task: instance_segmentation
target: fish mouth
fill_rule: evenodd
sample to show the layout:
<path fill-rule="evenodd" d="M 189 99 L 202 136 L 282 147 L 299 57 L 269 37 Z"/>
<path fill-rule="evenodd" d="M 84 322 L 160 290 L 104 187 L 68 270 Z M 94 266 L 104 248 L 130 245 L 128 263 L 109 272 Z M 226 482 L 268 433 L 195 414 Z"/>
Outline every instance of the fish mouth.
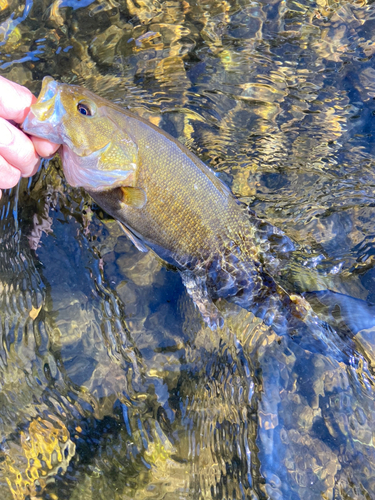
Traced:
<path fill-rule="evenodd" d="M 57 91 L 58 82 L 54 80 L 51 76 L 47 76 L 43 78 L 42 83 L 42 87 L 38 98 L 38 102 L 43 102 L 52 98 L 53 98 Z"/>
<path fill-rule="evenodd" d="M 65 111 L 60 101 L 59 90 L 59 83 L 49 76 L 45 76 L 42 82 L 42 87 L 37 102 L 31 106 L 30 110 L 38 121 L 42 122 L 51 121 L 53 114 L 55 114 L 60 120 Z"/>
<path fill-rule="evenodd" d="M 43 79 L 41 91 L 38 98 L 37 102 L 31 106 L 30 110 L 38 121 L 45 121 L 49 119 L 53 113 L 55 105 L 56 98 L 58 94 L 57 83 L 52 77 L 47 76 Z"/>
<path fill-rule="evenodd" d="M 61 85 L 50 76 L 46 76 L 43 80 L 41 90 L 37 102 L 30 107 L 30 111 L 22 125 L 23 130 L 29 134 L 44 138 L 59 144 L 63 142 L 59 131 L 62 117 L 66 112 L 60 100 L 60 91 L 59 86 Z"/>

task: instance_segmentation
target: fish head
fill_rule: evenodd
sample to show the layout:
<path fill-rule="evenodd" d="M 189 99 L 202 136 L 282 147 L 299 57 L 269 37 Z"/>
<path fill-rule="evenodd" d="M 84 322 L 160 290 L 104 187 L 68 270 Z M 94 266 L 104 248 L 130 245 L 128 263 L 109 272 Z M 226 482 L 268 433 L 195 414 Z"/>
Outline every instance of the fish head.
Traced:
<path fill-rule="evenodd" d="M 42 87 L 37 103 L 33 104 L 22 126 L 25 132 L 63 145 L 62 158 L 65 175 L 70 185 L 77 186 L 96 191 L 116 188 L 122 186 L 134 187 L 138 160 L 138 149 L 136 143 L 125 130 L 124 123 L 126 116 L 119 108 L 82 87 L 57 82 L 51 77 L 44 77 Z"/>

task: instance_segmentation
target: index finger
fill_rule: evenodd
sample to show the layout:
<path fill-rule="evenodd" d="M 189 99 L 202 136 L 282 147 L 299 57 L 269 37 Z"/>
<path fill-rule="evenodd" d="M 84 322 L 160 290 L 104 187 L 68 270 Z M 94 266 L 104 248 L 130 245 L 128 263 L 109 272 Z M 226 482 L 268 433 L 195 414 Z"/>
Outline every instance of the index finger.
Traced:
<path fill-rule="evenodd" d="M 35 96 L 26 88 L 20 85 L 10 81 L 0 76 L 0 96 L 2 97 L 0 100 L 0 117 L 4 118 L 8 120 L 12 120 L 17 123 L 22 123 L 30 110 L 30 107 L 36 100 Z"/>

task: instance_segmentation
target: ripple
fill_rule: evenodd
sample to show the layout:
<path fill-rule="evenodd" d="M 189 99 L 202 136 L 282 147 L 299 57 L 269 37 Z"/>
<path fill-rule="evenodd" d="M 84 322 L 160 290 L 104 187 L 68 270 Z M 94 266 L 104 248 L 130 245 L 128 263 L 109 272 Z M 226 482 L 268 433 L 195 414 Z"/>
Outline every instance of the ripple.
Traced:
<path fill-rule="evenodd" d="M 26 85 L 36 94 L 46 73 L 66 83 L 78 83 L 130 109 L 171 133 L 212 166 L 238 197 L 257 211 L 257 235 L 270 273 L 290 292 L 305 292 L 317 313 L 336 328 L 345 344 L 352 338 L 353 355 L 347 365 L 314 351 L 311 338 L 281 337 L 251 314 L 231 304 L 220 304 L 225 326 L 216 333 L 204 327 L 175 270 L 165 266 L 152 254 L 140 254 L 113 223 L 84 194 L 65 185 L 58 162 L 52 162 L 31 181 L 2 196 L 0 223 L 0 404 L 1 452 L 0 493 L 5 498 L 43 495 L 58 498 L 95 495 L 99 498 L 293 498 L 368 498 L 375 489 L 375 460 L 371 438 L 375 427 L 373 319 L 370 303 L 374 303 L 374 92 L 374 4 L 342 0 L 252 2 L 208 0 L 203 3 L 179 1 L 86 1 L 23 2 L 0 0 L 0 74 Z M 330 290 L 335 298 L 325 304 L 319 291 Z"/>

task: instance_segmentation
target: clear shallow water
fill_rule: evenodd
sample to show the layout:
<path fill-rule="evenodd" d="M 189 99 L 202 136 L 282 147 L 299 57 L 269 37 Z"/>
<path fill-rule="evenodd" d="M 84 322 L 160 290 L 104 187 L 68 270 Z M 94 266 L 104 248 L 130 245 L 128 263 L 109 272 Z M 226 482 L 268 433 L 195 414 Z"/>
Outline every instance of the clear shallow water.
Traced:
<path fill-rule="evenodd" d="M 107 216 L 91 205 L 88 196 L 67 186 L 57 161 L 51 161 L 34 179 L 5 194 L 1 202 L 0 308 L 2 344 L 0 363 L 1 498 L 86 498 L 219 499 L 250 498 L 293 499 L 375 499 L 374 405 L 374 314 L 360 302 L 344 300 L 328 309 L 320 295 L 307 295 L 317 312 L 345 334 L 343 342 L 359 354 L 351 363 L 341 363 L 329 352 L 316 352 L 313 340 L 278 336 L 250 313 L 232 308 L 221 331 L 207 330 L 188 298 L 177 273 L 151 254 L 140 254 Z M 374 302 L 374 166 L 373 113 L 375 109 L 374 6 L 363 2 L 103 2 L 0 2 L 0 73 L 38 93 L 41 79 L 48 74 L 62 81 L 78 83 L 137 112 L 177 137 L 220 173 L 233 192 L 266 220 L 284 231 L 296 243 L 297 250 L 282 263 L 278 278 L 289 291 L 300 292 L 329 289 L 363 301 Z"/>

